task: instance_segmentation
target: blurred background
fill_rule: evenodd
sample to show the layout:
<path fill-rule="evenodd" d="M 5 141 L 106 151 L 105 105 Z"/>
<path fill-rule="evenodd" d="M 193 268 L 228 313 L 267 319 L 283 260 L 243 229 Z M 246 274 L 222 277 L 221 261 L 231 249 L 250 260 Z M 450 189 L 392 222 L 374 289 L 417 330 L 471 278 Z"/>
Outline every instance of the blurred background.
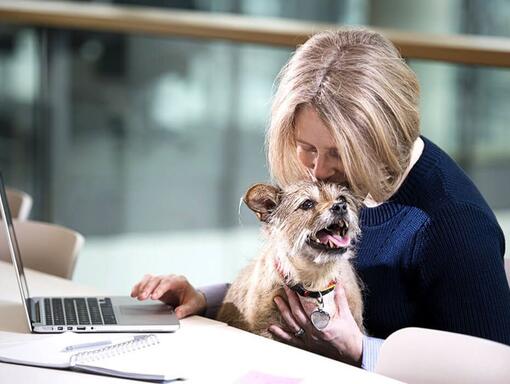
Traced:
<path fill-rule="evenodd" d="M 99 287 L 112 294 L 125 294 L 146 273 L 184 273 L 196 286 L 228 281 L 260 250 L 258 224 L 250 212 L 238 204 L 249 184 L 269 180 L 263 147 L 275 77 L 292 52 L 292 47 L 211 39 L 47 27 L 3 22 L 0 16 L 0 168 L 8 185 L 24 190 L 34 197 L 31 219 L 54 222 L 75 229 L 87 237 L 72 280 Z M 495 211 L 507 239 L 510 233 L 510 68 L 453 63 L 407 58 L 421 82 L 421 132 L 448 152 L 470 176 Z M 158 7 L 163 10 L 175 9 L 268 18 L 273 23 L 279 19 L 387 28 L 409 33 L 486 35 L 510 38 L 510 1 L 504 0 L 252 0 L 121 0 L 117 1 L 78 1 L 84 3 Z"/>

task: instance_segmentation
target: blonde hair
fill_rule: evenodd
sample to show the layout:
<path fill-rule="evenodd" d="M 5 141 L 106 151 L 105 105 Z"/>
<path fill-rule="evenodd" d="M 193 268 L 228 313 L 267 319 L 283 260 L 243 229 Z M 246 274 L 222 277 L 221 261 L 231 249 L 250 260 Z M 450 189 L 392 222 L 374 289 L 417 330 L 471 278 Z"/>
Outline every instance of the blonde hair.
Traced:
<path fill-rule="evenodd" d="M 391 42 L 378 33 L 362 29 L 344 29 L 344 30 L 321 32 L 311 37 L 304 45 L 300 46 L 278 76 L 279 84 L 273 100 L 270 125 L 266 137 L 266 144 L 269 168 L 275 182 L 284 186 L 305 178 L 305 170 L 297 158 L 294 123 L 297 114 L 302 107 L 309 106 L 314 108 L 334 138 L 349 187 L 360 196 L 365 196 L 369 193 L 375 201 L 384 201 L 394 192 L 409 163 L 412 146 L 419 135 L 419 85 L 415 74 L 407 65 Z"/>

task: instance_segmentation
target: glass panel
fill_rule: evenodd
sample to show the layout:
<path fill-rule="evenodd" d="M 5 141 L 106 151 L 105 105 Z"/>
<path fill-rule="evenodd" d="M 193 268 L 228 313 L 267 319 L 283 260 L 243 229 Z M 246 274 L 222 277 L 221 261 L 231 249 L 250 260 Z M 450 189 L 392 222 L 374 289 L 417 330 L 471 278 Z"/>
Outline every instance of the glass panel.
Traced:
<path fill-rule="evenodd" d="M 80 179 L 88 188 L 84 190 L 81 185 L 67 185 L 69 200 L 54 215 L 67 222 L 79 221 L 84 231 L 93 234 L 182 229 L 199 230 L 215 226 L 230 227 L 237 224 L 237 203 L 247 182 L 267 178 L 264 168 L 263 137 L 272 83 L 278 70 L 289 54 L 287 50 L 252 46 L 238 46 L 225 43 L 98 34 L 93 36 L 72 32 L 58 36 L 63 42 L 61 48 L 66 61 L 59 70 L 61 84 L 53 83 L 51 93 L 61 95 L 56 103 L 65 117 L 65 125 L 71 127 L 67 143 L 62 143 L 60 159 L 54 166 L 62 168 L 62 173 Z M 90 196 L 98 196 L 112 214 L 99 224 L 95 219 L 96 202 Z M 79 197 L 78 207 L 87 207 L 79 217 L 67 209 Z"/>
<path fill-rule="evenodd" d="M 35 190 L 34 179 L 34 171 L 36 159 L 35 140 L 35 127 L 37 123 L 37 105 L 40 94 L 39 84 L 40 80 L 39 55 L 39 45 L 35 31 L 30 29 L 1 26 L 0 31 L 0 167 L 8 184 L 14 185 L 21 189 L 31 191 Z"/>

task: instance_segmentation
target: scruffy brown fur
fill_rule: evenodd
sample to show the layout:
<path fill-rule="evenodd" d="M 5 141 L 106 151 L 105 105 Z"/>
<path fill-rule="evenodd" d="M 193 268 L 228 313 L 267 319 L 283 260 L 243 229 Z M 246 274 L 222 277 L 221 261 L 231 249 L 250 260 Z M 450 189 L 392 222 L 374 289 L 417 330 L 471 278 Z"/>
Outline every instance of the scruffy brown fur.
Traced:
<path fill-rule="evenodd" d="M 246 205 L 255 212 L 261 222 L 267 239 L 260 255 L 243 269 L 228 291 L 218 314 L 217 319 L 239 328 L 267 337 L 272 338 L 268 330 L 269 325 L 278 324 L 287 329 L 273 300 L 276 295 L 285 297 L 283 285 L 291 286 L 300 283 L 309 291 L 324 291 L 332 280 L 341 282 L 345 290 L 350 309 L 359 327 L 363 330 L 362 319 L 363 306 L 360 284 L 349 259 L 353 257 L 355 244 L 360 232 L 358 224 L 358 202 L 347 189 L 334 184 L 327 184 L 319 182 L 304 181 L 295 184 L 283 190 L 268 184 L 257 184 L 248 189 L 243 199 Z M 316 239 L 324 237 L 322 230 L 327 227 L 336 229 L 343 235 L 342 239 L 349 239 L 348 244 L 343 247 L 334 246 L 329 248 L 334 243 L 318 244 Z M 334 292 L 323 297 L 329 297 L 330 306 Z M 300 298 L 304 300 L 318 301 L 312 298 Z M 333 313 L 333 309 L 326 309 L 329 313 Z M 287 330 L 292 333 L 297 330 Z"/>

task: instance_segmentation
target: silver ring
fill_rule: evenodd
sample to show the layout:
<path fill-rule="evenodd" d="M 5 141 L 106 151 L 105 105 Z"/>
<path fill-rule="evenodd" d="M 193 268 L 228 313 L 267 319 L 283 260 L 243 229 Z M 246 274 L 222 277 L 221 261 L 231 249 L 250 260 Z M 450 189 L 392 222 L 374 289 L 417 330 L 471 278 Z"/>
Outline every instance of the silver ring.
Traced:
<path fill-rule="evenodd" d="M 303 328 L 301 328 L 296 332 L 295 331 L 294 336 L 297 337 L 302 337 L 300 336 L 304 335 L 305 332 Z"/>

